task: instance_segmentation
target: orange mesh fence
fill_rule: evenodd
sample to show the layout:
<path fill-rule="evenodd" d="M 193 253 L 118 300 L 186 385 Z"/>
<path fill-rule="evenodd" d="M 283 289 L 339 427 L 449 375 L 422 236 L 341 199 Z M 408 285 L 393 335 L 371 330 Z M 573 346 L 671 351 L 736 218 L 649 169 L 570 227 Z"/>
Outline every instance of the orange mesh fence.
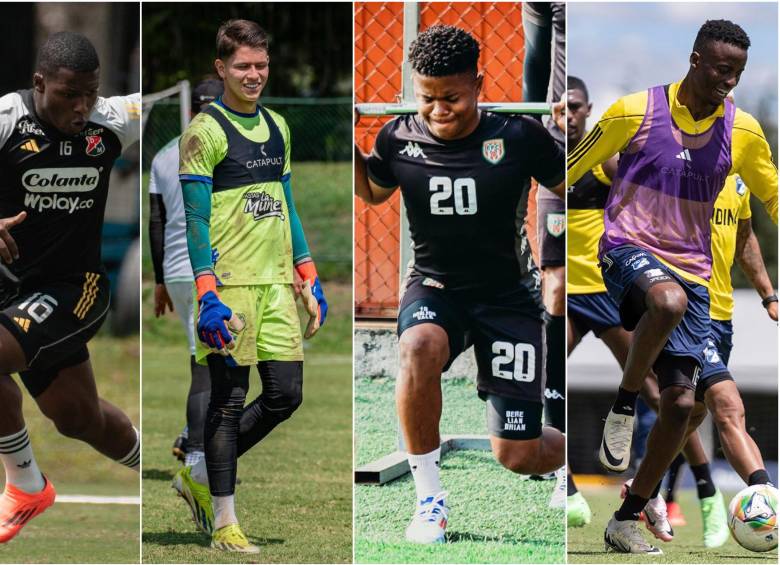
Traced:
<path fill-rule="evenodd" d="M 522 98 L 522 72 L 524 45 L 520 3 L 490 2 L 467 3 L 451 2 L 419 3 L 419 32 L 437 23 L 456 25 L 471 33 L 481 45 L 480 70 L 485 76 L 481 102 L 520 102 Z M 393 318 L 397 315 L 401 232 L 399 195 L 395 194 L 389 201 L 379 206 L 367 206 L 357 198 L 355 208 L 355 286 L 356 316 L 360 318 Z M 355 2 L 355 98 L 358 103 L 378 102 L 393 103 L 400 101 L 402 89 L 403 35 L 403 2 Z M 362 117 L 355 128 L 356 144 L 365 154 L 372 148 L 378 131 L 389 118 Z"/>

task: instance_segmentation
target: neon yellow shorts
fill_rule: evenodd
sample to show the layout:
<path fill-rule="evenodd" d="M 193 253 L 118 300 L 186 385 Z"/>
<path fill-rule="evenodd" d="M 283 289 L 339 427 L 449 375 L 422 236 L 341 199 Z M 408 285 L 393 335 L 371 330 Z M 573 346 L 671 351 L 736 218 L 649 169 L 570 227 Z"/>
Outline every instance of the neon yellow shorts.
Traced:
<path fill-rule="evenodd" d="M 232 310 L 244 323 L 244 328 L 239 332 L 233 334 L 236 344 L 230 352 L 238 365 L 249 366 L 266 360 L 295 361 L 303 360 L 302 336 L 293 287 L 289 284 L 266 284 L 249 286 L 224 286 L 219 288 L 220 300 Z M 199 363 L 205 364 L 205 358 L 211 351 L 198 339 L 196 351 L 196 358 Z"/>

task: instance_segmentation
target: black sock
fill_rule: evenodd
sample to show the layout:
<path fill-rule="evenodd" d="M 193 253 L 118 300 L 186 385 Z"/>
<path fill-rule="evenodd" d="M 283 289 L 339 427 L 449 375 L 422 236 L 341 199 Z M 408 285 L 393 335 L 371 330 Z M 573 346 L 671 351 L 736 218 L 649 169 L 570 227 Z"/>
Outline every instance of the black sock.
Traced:
<path fill-rule="evenodd" d="M 711 477 L 709 463 L 705 463 L 700 465 L 691 465 L 690 468 L 696 480 L 697 490 L 699 499 L 710 497 L 716 493 L 716 489 Z"/>
<path fill-rule="evenodd" d="M 765 469 L 760 469 L 750 474 L 748 481 L 748 486 L 759 484 L 767 484 L 772 485 L 772 483 L 768 473 Z"/>
<path fill-rule="evenodd" d="M 649 500 L 629 492 L 623 502 L 620 508 L 615 514 L 615 518 L 620 521 L 629 520 L 638 520 L 641 513 L 648 501 Z"/>
<path fill-rule="evenodd" d="M 629 416 L 633 416 L 635 412 L 635 404 L 638 396 L 638 392 L 631 392 L 619 387 L 617 396 L 613 405 L 612 410 L 615 413 Z"/>
<path fill-rule="evenodd" d="M 204 432 L 206 417 L 210 399 L 211 386 L 208 366 L 196 364 L 194 354 L 191 358 L 191 382 L 187 400 L 186 408 L 188 435 L 188 446 L 187 451 L 204 451 Z"/>
<path fill-rule="evenodd" d="M 577 493 L 578 491 L 572 475 L 573 474 L 569 473 L 567 475 L 567 496 L 571 496 Z"/>
<path fill-rule="evenodd" d="M 684 456 L 680 453 L 673 461 L 669 468 L 667 477 L 665 498 L 666 502 L 674 502 L 680 469 L 685 462 Z"/>
<path fill-rule="evenodd" d="M 551 316 L 546 326 L 547 359 L 546 363 L 547 371 L 547 377 L 544 403 L 547 423 L 565 434 L 566 412 L 565 396 L 566 392 L 565 373 L 566 351 L 566 325 L 565 316 Z"/>
<path fill-rule="evenodd" d="M 659 482 L 654 489 L 650 497 L 652 499 L 657 497 L 660 491 L 662 483 L 660 480 Z"/>

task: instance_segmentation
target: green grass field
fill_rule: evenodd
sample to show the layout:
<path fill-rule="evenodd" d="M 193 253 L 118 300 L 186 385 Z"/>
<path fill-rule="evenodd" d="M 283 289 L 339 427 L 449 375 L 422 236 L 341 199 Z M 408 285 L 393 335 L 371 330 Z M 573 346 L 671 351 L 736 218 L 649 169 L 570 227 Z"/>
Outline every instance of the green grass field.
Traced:
<path fill-rule="evenodd" d="M 185 503 L 170 488 L 171 478 L 179 465 L 170 454 L 170 446 L 185 422 L 185 403 L 190 378 L 186 339 L 177 317 L 172 313 L 158 320 L 153 317 L 152 302 L 153 281 L 148 245 L 144 248 L 143 328 L 144 366 L 144 429 L 143 560 L 156 563 L 322 562 L 327 563 L 352 562 L 352 503 L 351 490 L 352 322 L 351 163 L 293 163 L 293 188 L 297 208 L 330 305 L 326 324 L 313 340 L 305 342 L 304 402 L 296 414 L 240 460 L 237 473 L 242 482 L 236 490 L 237 515 L 250 540 L 262 547 L 260 556 L 225 555 L 209 549 L 209 539 L 195 530 Z M 259 395 L 259 379 L 254 372 L 248 399 Z M 144 205 L 144 218 L 148 218 L 148 208 Z"/>
<path fill-rule="evenodd" d="M 667 544 L 657 540 L 641 526 L 646 539 L 663 550 L 664 555 L 648 557 L 604 552 L 603 531 L 610 516 L 619 507 L 619 485 L 611 488 L 601 487 L 587 487 L 581 489 L 589 504 L 593 513 L 593 519 L 587 527 L 568 529 L 568 563 L 678 563 L 778 563 L 778 552 L 756 553 L 744 549 L 731 538 L 723 547 L 712 549 L 704 548 L 701 538 L 701 519 L 695 491 L 691 490 L 682 491 L 678 497 L 688 525 L 675 527 L 675 539 Z M 725 493 L 725 498 L 727 502 L 734 493 Z"/>
<path fill-rule="evenodd" d="M 139 563 L 140 524 L 139 507 L 135 505 L 104 505 L 56 503 L 54 506 L 30 522 L 14 540 L 0 547 L 0 563 Z M 33 400 L 25 392 L 24 413 L 37 461 L 54 485 L 59 495 L 70 494 L 138 496 L 140 491 L 138 474 L 116 464 L 80 442 L 61 436 L 50 421 L 41 415 Z M 139 423 L 139 337 L 113 338 L 103 332 L 90 342 L 90 351 L 100 396 L 121 407 L 135 423 Z"/>
<path fill-rule="evenodd" d="M 450 509 L 447 543 L 436 546 L 421 546 L 404 541 L 404 532 L 414 509 L 415 494 L 411 474 L 383 486 L 357 485 L 355 489 L 355 561 L 359 563 L 560 563 L 564 561 L 565 544 L 564 513 L 560 510 L 551 510 L 547 506 L 553 486 L 553 481 L 533 481 L 511 473 L 499 465 L 488 451 L 458 451 L 444 456 L 442 463 L 442 484 L 449 493 L 448 502 Z M 397 443 L 397 428 L 393 398 L 394 383 L 393 379 L 357 379 L 355 387 L 356 464 L 363 464 L 394 451 Z M 449 380 L 444 382 L 444 409 L 441 428 L 444 433 L 485 433 L 485 405 L 478 398 L 473 384 L 466 380 Z"/>

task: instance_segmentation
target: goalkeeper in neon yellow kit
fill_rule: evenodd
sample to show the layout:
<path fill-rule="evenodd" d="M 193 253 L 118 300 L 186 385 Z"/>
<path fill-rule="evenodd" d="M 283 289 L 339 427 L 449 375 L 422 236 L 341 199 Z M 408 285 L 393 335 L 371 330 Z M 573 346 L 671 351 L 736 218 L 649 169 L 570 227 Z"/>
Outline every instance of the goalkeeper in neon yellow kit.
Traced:
<path fill-rule="evenodd" d="M 269 77 L 268 36 L 255 22 L 231 19 L 218 29 L 216 70 L 224 82 L 224 94 L 194 119 L 180 139 L 180 176 L 186 215 L 188 248 L 195 278 L 198 302 L 197 333 L 200 343 L 195 357 L 208 364 L 212 387 L 204 434 L 205 463 L 183 468 L 174 478 L 174 487 L 191 507 L 196 524 L 212 536 L 212 548 L 249 553 L 259 552 L 240 531 L 234 507 L 237 459 L 295 411 L 302 401 L 303 352 L 300 325 L 295 305 L 294 272 L 303 280 L 303 295 L 311 318 L 305 336 L 313 335 L 326 318 L 327 306 L 292 198 L 290 183 L 290 132 L 283 118 L 258 104 L 258 98 Z M 245 407 L 250 366 L 257 365 L 262 383 L 262 394 Z"/>

